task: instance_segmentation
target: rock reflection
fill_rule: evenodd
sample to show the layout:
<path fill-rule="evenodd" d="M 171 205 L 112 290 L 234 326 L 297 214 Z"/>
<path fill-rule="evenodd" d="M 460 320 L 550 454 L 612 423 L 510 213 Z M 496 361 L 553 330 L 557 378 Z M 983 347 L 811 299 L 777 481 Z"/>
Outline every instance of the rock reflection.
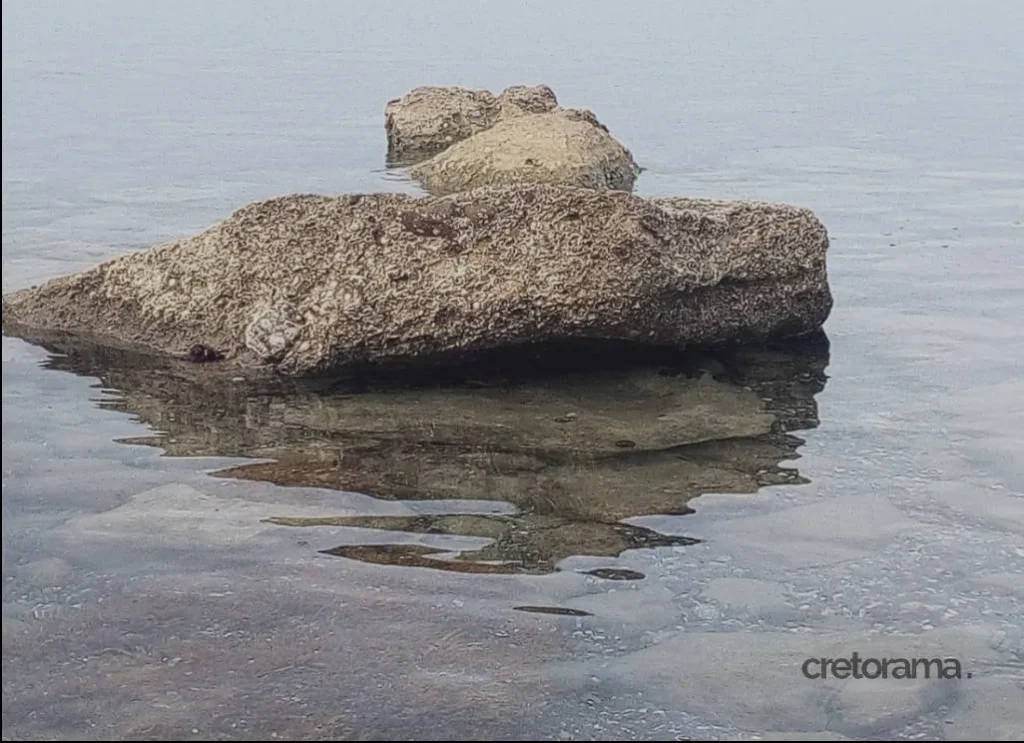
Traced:
<path fill-rule="evenodd" d="M 629 524 L 573 521 L 556 516 L 526 513 L 513 516 L 445 515 L 410 517 L 361 517 L 305 518 L 271 517 L 266 522 L 289 526 L 346 526 L 426 534 L 443 534 L 490 538 L 492 542 L 482 549 L 457 553 L 417 544 L 405 545 L 347 545 L 325 551 L 330 554 L 384 564 L 413 565 L 462 572 L 485 573 L 547 573 L 555 571 L 558 561 L 570 555 L 617 556 L 628 549 L 693 544 L 698 540 L 686 537 L 663 535 L 646 528 Z M 594 573 L 599 577 L 612 574 L 613 569 L 600 569 Z"/>
<path fill-rule="evenodd" d="M 157 432 L 130 442 L 160 446 L 171 456 L 241 456 L 267 460 L 221 470 L 217 476 L 356 491 L 387 500 L 504 501 L 517 507 L 515 516 L 450 515 L 405 517 L 371 515 L 312 520 L 274 514 L 270 522 L 292 527 L 349 526 L 375 530 L 374 545 L 354 540 L 328 552 L 369 562 L 423 566 L 467 572 L 549 573 L 568 555 L 615 556 L 631 548 L 693 543 L 692 539 L 666 536 L 621 521 L 646 514 L 688 514 L 687 501 L 704 492 L 750 493 L 765 485 L 805 482 L 796 470 L 779 464 L 796 458 L 802 441 L 789 432 L 818 425 L 815 395 L 825 387 L 828 341 L 820 335 L 774 346 L 679 353 L 617 349 L 598 360 L 586 353 L 519 350 L 469 368 L 447 369 L 413 387 L 389 372 L 331 381 L 228 380 L 212 367 L 161 362 L 58 338 L 38 339 L 53 355 L 47 366 L 100 378 L 103 386 L 116 392 L 100 404 L 131 413 Z M 468 551 L 381 542 L 397 532 L 490 538 L 487 547 Z"/>

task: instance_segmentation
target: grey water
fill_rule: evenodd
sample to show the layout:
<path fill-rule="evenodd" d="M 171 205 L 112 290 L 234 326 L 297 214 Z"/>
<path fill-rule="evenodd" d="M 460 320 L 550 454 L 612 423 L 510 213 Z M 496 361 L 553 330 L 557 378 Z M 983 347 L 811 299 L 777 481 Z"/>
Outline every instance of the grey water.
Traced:
<path fill-rule="evenodd" d="M 1024 49 L 1024 3 L 1014 2 L 549 2 L 107 2 L 3 2 L 3 288 L 5 292 L 203 229 L 245 203 L 285 193 L 418 192 L 417 185 L 385 166 L 384 103 L 423 83 L 499 89 L 511 84 L 548 83 L 564 105 L 591 108 L 643 167 L 638 194 L 784 201 L 812 208 L 830 231 L 829 273 L 836 304 L 821 341 L 628 369 L 589 370 L 469 387 L 366 392 L 212 387 L 90 349 L 3 341 L 3 739 L 930 739 L 1024 740 Z M 668 400 L 705 434 L 649 455 L 624 448 L 598 460 L 534 455 L 529 436 L 559 441 L 571 411 L 604 416 L 615 430 L 592 432 L 599 445 L 657 434 L 640 413 Z M 805 660 L 851 657 L 957 659 L 960 679 L 807 679 Z"/>

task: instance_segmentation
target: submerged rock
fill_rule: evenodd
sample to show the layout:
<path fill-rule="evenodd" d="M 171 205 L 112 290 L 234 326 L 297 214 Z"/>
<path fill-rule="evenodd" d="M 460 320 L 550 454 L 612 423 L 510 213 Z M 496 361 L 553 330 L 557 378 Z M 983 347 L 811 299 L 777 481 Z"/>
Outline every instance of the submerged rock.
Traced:
<path fill-rule="evenodd" d="M 551 112 L 510 118 L 499 122 L 490 128 L 453 145 L 442 152 L 412 168 L 411 175 L 421 181 L 430 193 L 446 194 L 482 186 L 526 182 L 559 184 L 597 189 L 631 190 L 640 171 L 629 150 L 608 133 L 589 110 L 558 109 Z"/>
<path fill-rule="evenodd" d="M 547 85 L 527 86 L 511 86 L 497 96 L 488 91 L 468 89 L 456 86 L 426 86 L 415 88 L 402 98 L 389 101 L 385 109 L 385 125 L 388 141 L 388 160 L 393 163 L 409 163 L 424 159 L 507 118 L 550 111 L 558 105 L 554 92 Z"/>
<path fill-rule="evenodd" d="M 23 335 L 34 330 L 66 331 L 108 344 L 183 358 L 196 343 L 216 350 L 219 359 L 203 368 L 260 368 L 291 376 L 332 372 L 348 366 L 463 357 L 474 352 L 545 342 L 600 340 L 676 346 L 799 335 L 819 328 L 832 308 L 824 261 L 828 242 L 825 227 L 807 210 L 785 205 L 681 199 L 646 200 L 620 192 L 521 184 L 433 198 L 391 194 L 334 197 L 297 195 L 252 204 L 195 237 L 128 254 L 82 272 L 5 296 L 2 321 L 7 334 Z"/>

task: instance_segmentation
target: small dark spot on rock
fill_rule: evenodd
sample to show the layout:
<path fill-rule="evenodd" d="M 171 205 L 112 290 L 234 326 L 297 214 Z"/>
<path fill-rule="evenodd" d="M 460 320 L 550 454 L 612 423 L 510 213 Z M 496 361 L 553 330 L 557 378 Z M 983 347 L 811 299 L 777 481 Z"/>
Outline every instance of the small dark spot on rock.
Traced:
<path fill-rule="evenodd" d="M 405 230 L 415 235 L 423 237 L 436 237 L 450 240 L 456 236 L 456 230 L 450 223 L 446 222 L 446 218 L 414 211 L 405 211 L 400 216 L 400 220 Z"/>
<path fill-rule="evenodd" d="M 528 165 L 536 165 L 537 163 L 535 159 L 533 158 L 526 158 L 525 160 L 525 164 Z"/>
<path fill-rule="evenodd" d="M 446 325 L 454 318 L 455 314 L 454 310 L 449 307 L 443 307 L 434 312 L 433 322 L 438 325 Z"/>
<path fill-rule="evenodd" d="M 194 344 L 190 348 L 186 358 L 190 361 L 196 363 L 202 363 L 218 361 L 224 358 L 223 354 L 217 350 L 203 344 Z"/>
<path fill-rule="evenodd" d="M 636 448 L 636 442 L 627 439 L 623 439 L 615 442 L 615 446 L 619 448 Z"/>

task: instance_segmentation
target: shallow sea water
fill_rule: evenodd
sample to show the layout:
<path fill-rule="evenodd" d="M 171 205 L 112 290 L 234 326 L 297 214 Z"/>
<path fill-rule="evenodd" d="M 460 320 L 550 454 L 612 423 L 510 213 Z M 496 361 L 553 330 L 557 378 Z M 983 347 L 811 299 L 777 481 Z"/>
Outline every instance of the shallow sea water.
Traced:
<path fill-rule="evenodd" d="M 811 207 L 830 230 L 829 274 L 836 302 L 822 341 L 656 361 L 646 365 L 412 390 L 219 387 L 87 347 L 38 346 L 3 337 L 3 738 L 688 739 L 1024 739 L 1024 380 L 1024 51 L 1024 3 L 925 3 L 606 3 L 133 3 L 117 0 L 88 4 L 3 3 L 3 291 L 201 230 L 251 200 L 294 192 L 419 191 L 385 163 L 383 104 L 420 84 L 551 84 L 564 105 L 591 107 L 644 167 L 637 193 L 777 200 Z M 964 665 L 961 680 L 807 680 L 804 659 L 850 657 L 954 657 Z M 645 454 L 643 443 L 676 436 L 678 446 Z"/>

